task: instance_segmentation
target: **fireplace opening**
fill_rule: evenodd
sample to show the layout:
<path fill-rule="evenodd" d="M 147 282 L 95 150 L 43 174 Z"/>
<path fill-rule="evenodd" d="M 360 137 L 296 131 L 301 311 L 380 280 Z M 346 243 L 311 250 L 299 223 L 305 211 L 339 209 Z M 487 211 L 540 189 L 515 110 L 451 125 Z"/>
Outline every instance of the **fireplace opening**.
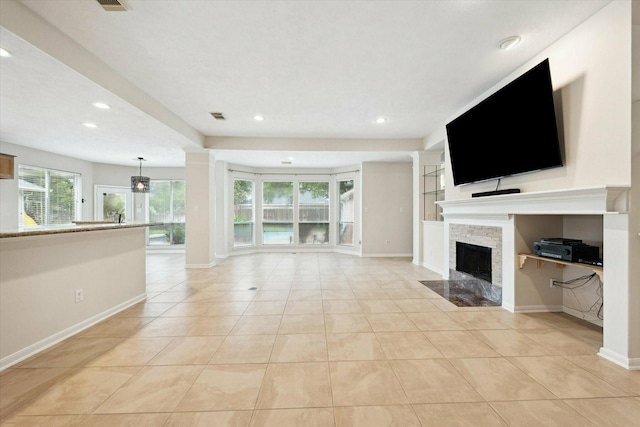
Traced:
<path fill-rule="evenodd" d="M 456 270 L 460 272 L 465 272 L 477 278 L 491 283 L 492 279 L 492 271 L 491 248 L 482 246 L 459 242 L 456 242 Z"/>

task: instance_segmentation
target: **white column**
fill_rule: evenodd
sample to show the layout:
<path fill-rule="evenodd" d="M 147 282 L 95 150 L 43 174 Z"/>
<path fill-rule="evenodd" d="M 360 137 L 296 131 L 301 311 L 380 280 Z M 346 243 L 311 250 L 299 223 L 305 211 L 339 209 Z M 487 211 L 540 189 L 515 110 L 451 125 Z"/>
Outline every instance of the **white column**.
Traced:
<path fill-rule="evenodd" d="M 637 292 L 632 286 L 632 281 L 638 282 L 637 277 L 632 279 L 629 274 L 636 267 L 631 264 L 637 264 L 637 260 L 630 259 L 630 246 L 629 215 L 623 214 L 616 215 L 604 215 L 604 232 L 603 251 L 604 269 L 603 292 L 604 309 L 603 332 L 603 347 L 599 350 L 599 355 L 618 364 L 627 368 L 640 369 L 640 359 L 638 354 L 632 354 L 633 349 L 637 350 L 640 331 L 640 325 L 634 324 L 631 320 L 638 309 Z"/>
<path fill-rule="evenodd" d="M 215 243 L 215 254 L 217 258 L 224 258 L 228 257 L 230 249 L 233 244 L 232 225 L 232 218 L 230 218 L 230 210 L 233 203 L 233 197 L 232 184 L 229 180 L 228 164 L 223 161 L 216 161 L 215 164 L 215 196 L 216 207 L 215 210 L 215 232 L 216 236 Z"/>
<path fill-rule="evenodd" d="M 213 154 L 210 150 L 186 151 L 186 268 L 208 268 L 215 265 L 215 162 Z"/>

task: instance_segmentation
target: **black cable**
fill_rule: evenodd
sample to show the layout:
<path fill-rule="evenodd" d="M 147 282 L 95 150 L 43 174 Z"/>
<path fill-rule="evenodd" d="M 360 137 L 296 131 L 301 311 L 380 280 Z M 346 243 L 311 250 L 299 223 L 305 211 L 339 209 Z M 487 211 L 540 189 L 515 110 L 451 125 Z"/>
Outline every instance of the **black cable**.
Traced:
<path fill-rule="evenodd" d="M 593 274 L 578 277 L 564 282 L 554 280 L 553 285 L 572 292 L 577 289 L 584 287 L 592 283 L 592 279 L 598 275 L 594 272 Z M 600 301 L 596 316 L 598 319 L 603 320 L 603 302 L 602 283 L 598 280 L 599 287 L 596 293 L 598 297 L 592 306 L 587 310 L 582 309 L 582 306 L 574 293 L 574 297 L 580 306 L 577 310 L 584 315 L 593 311 Z M 583 282 L 576 285 L 574 284 L 581 281 Z"/>

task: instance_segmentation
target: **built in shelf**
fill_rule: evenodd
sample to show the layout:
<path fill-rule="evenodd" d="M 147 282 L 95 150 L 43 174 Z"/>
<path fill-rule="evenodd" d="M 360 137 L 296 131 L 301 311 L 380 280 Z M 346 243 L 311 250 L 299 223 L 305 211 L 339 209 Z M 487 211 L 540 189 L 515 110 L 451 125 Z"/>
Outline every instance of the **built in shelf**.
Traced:
<path fill-rule="evenodd" d="M 582 268 L 591 270 L 597 274 L 601 282 L 604 282 L 603 277 L 603 267 L 588 264 L 565 261 L 561 260 L 557 260 L 552 258 L 542 257 L 537 255 L 531 254 L 518 254 L 518 267 L 522 269 L 527 259 L 532 259 L 536 260 L 537 268 L 541 268 L 546 262 L 550 263 L 555 264 L 557 268 L 563 268 L 567 266 Z"/>

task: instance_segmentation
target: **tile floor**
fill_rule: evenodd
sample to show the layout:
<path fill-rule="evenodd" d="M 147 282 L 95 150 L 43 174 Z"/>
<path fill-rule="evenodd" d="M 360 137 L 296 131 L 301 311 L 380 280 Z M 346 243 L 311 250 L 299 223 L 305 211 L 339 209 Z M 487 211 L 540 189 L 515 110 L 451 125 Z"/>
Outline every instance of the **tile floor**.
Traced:
<path fill-rule="evenodd" d="M 165 254 L 148 256 L 148 300 L 133 307 L 13 367 L 0 372 L 1 426 L 355 426 L 640 426 L 640 371 L 627 371 L 597 356 L 603 335 L 597 327 L 563 314 L 512 314 L 499 307 L 458 308 L 418 282 L 440 277 L 401 258 L 362 258 L 337 254 L 287 254 L 242 255 L 226 259 L 211 269 L 185 270 L 183 255 Z"/>

